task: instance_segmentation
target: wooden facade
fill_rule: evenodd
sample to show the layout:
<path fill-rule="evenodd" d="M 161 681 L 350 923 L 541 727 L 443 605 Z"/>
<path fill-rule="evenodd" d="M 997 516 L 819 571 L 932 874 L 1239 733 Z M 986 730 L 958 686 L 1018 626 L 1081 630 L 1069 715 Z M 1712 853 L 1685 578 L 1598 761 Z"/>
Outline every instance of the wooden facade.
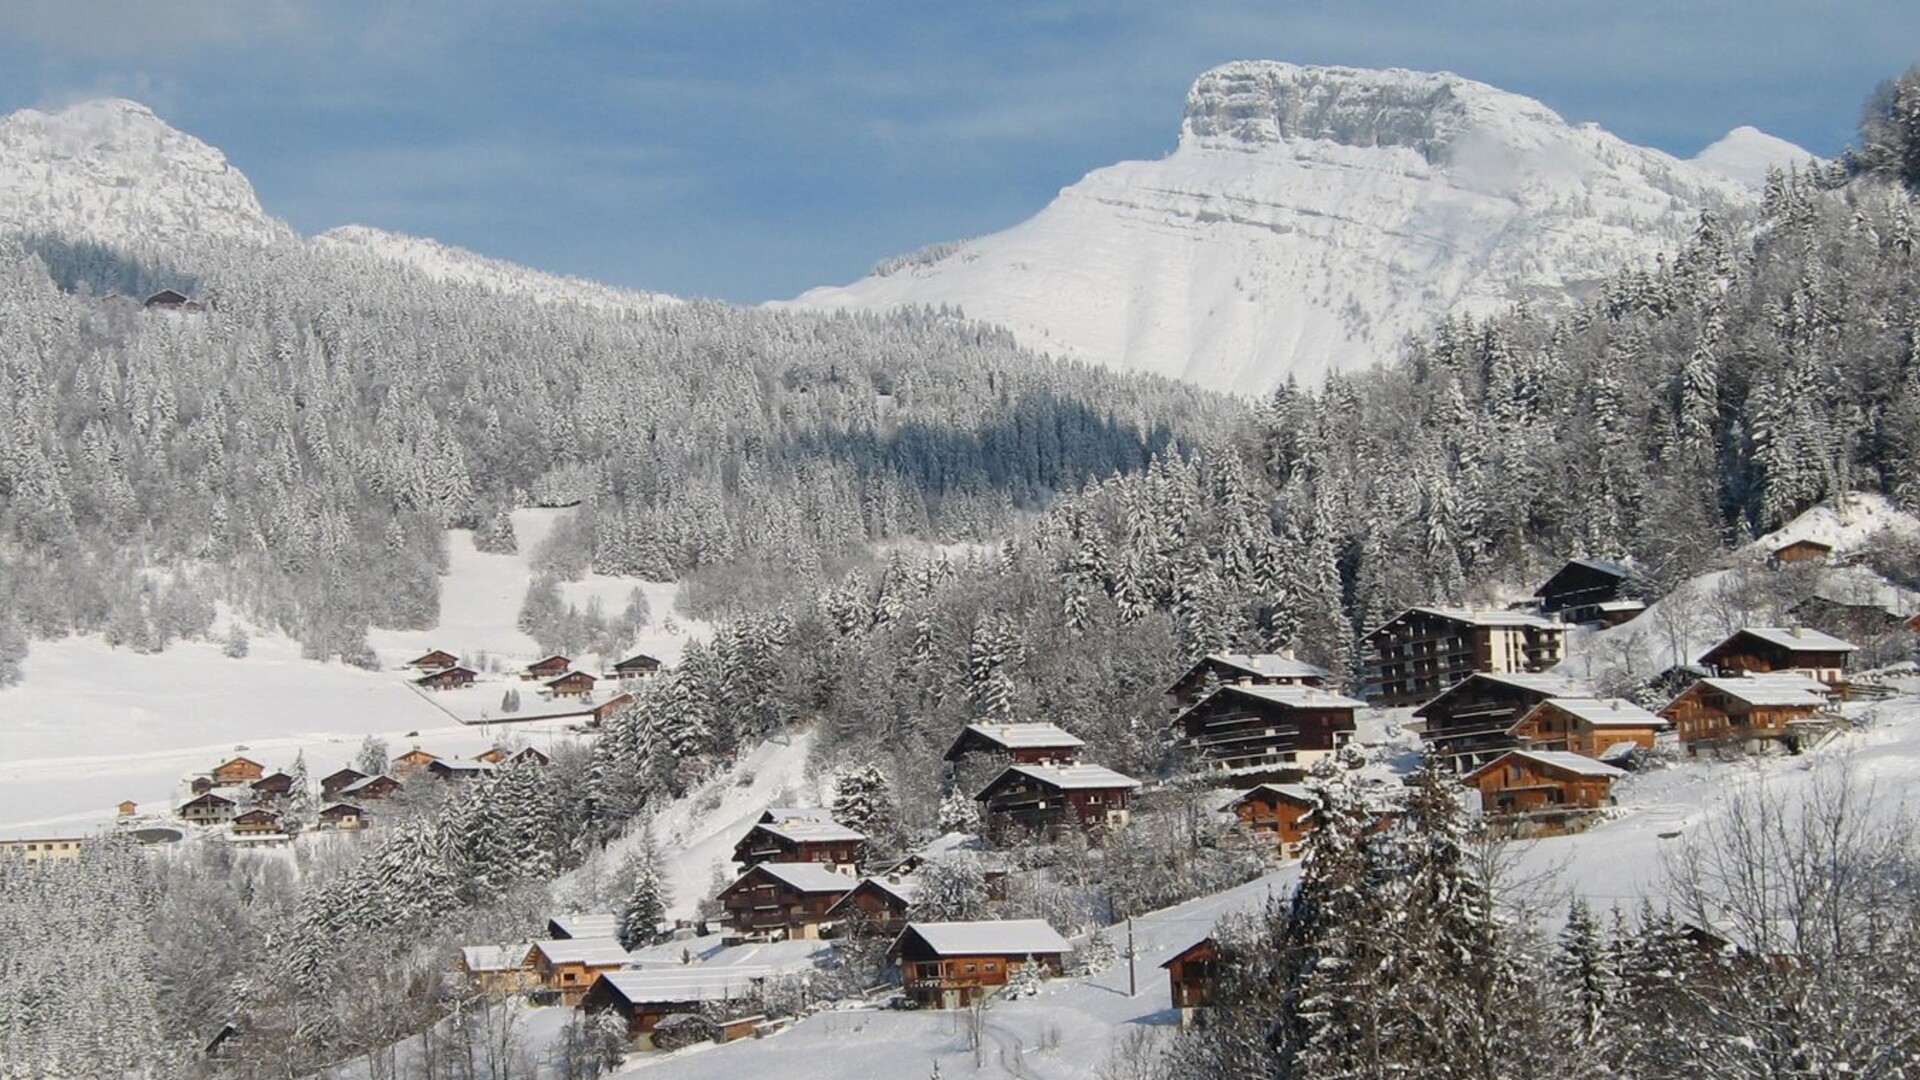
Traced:
<path fill-rule="evenodd" d="M 1222 685 L 1276 685 L 1327 688 L 1334 684 L 1332 674 L 1319 666 L 1296 659 L 1289 651 L 1277 654 L 1219 653 L 1205 656 L 1171 685 L 1166 692 L 1176 712 L 1190 707 Z"/>
<path fill-rule="evenodd" d="M 1317 801 L 1305 787 L 1270 783 L 1258 785 L 1221 809 L 1234 814 L 1241 829 L 1249 835 L 1269 839 L 1279 857 L 1284 859 L 1296 857 L 1311 828 Z"/>
<path fill-rule="evenodd" d="M 1623 699 L 1552 698 L 1542 702 L 1526 713 L 1509 731 L 1521 746 L 1528 749 L 1570 752 L 1597 759 L 1607 756 L 1616 747 L 1626 743 L 1644 750 L 1653 750 L 1658 734 L 1671 727 L 1664 719 Z"/>
<path fill-rule="evenodd" d="M 644 654 L 637 654 L 617 662 L 613 668 L 613 675 L 617 680 L 625 681 L 641 679 L 654 675 L 661 670 L 662 664 L 657 658 Z"/>
<path fill-rule="evenodd" d="M 744 936 L 769 939 L 808 939 L 822 937 L 831 910 L 858 882 L 853 878 L 810 863 L 768 863 L 754 865 L 718 894 L 726 922 Z"/>
<path fill-rule="evenodd" d="M 1565 624 L 1519 612 L 1483 612 L 1438 608 L 1412 608 L 1367 634 L 1360 643 L 1366 655 L 1366 698 L 1376 706 L 1397 707 L 1419 704 L 1476 673 L 1506 674 L 1544 672 L 1564 659 Z"/>
<path fill-rule="evenodd" d="M 864 834 L 833 822 L 804 821 L 779 824 L 757 823 L 735 844 L 733 861 L 747 867 L 767 862 L 819 864 L 832 867 L 843 872 L 852 872 L 867 841 Z"/>
<path fill-rule="evenodd" d="M 250 785 L 264 803 L 273 804 L 288 797 L 293 789 L 294 780 L 290 774 L 281 771 L 277 771 L 255 781 Z"/>
<path fill-rule="evenodd" d="M 431 672 L 414 679 L 414 684 L 428 690 L 441 691 L 461 689 L 473 685 L 477 677 L 477 673 L 465 667 L 456 666 L 447 669 Z"/>
<path fill-rule="evenodd" d="M 262 779 L 265 773 L 264 766 L 259 763 L 243 757 L 236 757 L 221 764 L 212 771 L 211 777 L 215 786 L 226 787 L 247 784 Z"/>
<path fill-rule="evenodd" d="M 325 777 L 321 781 L 322 799 L 332 799 L 345 788 L 366 778 L 366 774 L 347 766 Z"/>
<path fill-rule="evenodd" d="M 1569 623 L 1585 623 L 1603 620 L 1603 606 L 1621 599 L 1631 573 L 1624 565 L 1609 560 L 1577 558 L 1570 560 L 1535 591 L 1534 595 L 1541 611 L 1546 614 L 1557 615 Z"/>
<path fill-rule="evenodd" d="M 1466 775 L 1464 783 L 1480 792 L 1483 812 L 1491 816 L 1507 816 L 1552 811 L 1600 809 L 1611 802 L 1613 780 L 1625 775 L 1623 771 L 1577 754 L 1549 751 L 1511 750 Z"/>
<path fill-rule="evenodd" d="M 395 776 L 402 778 L 409 778 L 427 769 L 435 762 L 441 760 L 438 756 L 416 746 L 392 759 L 390 767 Z"/>
<path fill-rule="evenodd" d="M 528 958 L 529 967 L 540 988 L 556 994 L 568 1006 L 578 1006 L 597 976 L 626 968 L 633 960 L 616 938 L 594 938 L 535 942 Z"/>
<path fill-rule="evenodd" d="M 1428 756 L 1465 773 L 1520 745 L 1512 730 L 1521 718 L 1544 701 L 1557 697 L 1592 698 L 1592 689 L 1557 676 L 1534 674 L 1513 675 L 1477 673 L 1458 683 L 1416 710 L 1412 716 L 1424 722 L 1421 741 Z"/>
<path fill-rule="evenodd" d="M 843 930 L 849 926 L 858 926 L 864 930 L 895 936 L 910 921 L 917 894 L 917 886 L 912 877 L 875 877 L 862 878 L 827 914 L 829 921 Z"/>
<path fill-rule="evenodd" d="M 965 1008 L 1006 984 L 1012 975 L 1028 963 L 1040 964 L 1053 977 L 1061 974 L 1068 945 L 1051 927 L 1041 920 L 1006 920 L 964 923 L 909 923 L 888 951 L 900 968 L 904 991 L 926 1008 Z"/>
<path fill-rule="evenodd" d="M 1085 743 L 1052 723 L 1018 723 L 996 724 L 975 723 L 964 727 L 942 759 L 949 763 L 958 763 L 969 755 L 980 754 L 1021 764 L 1070 764 L 1077 761 Z"/>
<path fill-rule="evenodd" d="M 459 969 L 483 992 L 497 994 L 520 993 L 540 985 L 540 980 L 532 965 L 532 946 L 528 942 L 509 946 L 468 946 L 462 948 Z"/>
<path fill-rule="evenodd" d="M 1673 724 L 1680 740 L 1691 752 L 1702 746 L 1737 747 L 1775 741 L 1790 750 L 1798 750 L 1802 736 L 1829 704 L 1823 695 L 1811 689 L 1813 682 L 1763 676 L 1743 678 L 1711 678 L 1698 680 L 1659 712 Z"/>
<path fill-rule="evenodd" d="M 1808 539 L 1797 539 L 1779 546 L 1770 551 L 1770 560 L 1776 564 L 1783 565 L 1830 560 L 1834 553 L 1834 547 L 1824 542 Z"/>
<path fill-rule="evenodd" d="M 333 803 L 322 809 L 317 816 L 321 827 L 342 831 L 354 831 L 364 828 L 366 824 L 365 812 L 359 807 L 348 803 Z"/>
<path fill-rule="evenodd" d="M 1699 663 L 1724 676 L 1776 672 L 1803 672 L 1831 686 L 1844 686 L 1846 664 L 1855 647 L 1850 643 L 1815 630 L 1799 627 L 1745 627 L 1699 657 Z"/>
<path fill-rule="evenodd" d="M 524 762 L 530 762 L 539 766 L 551 765 L 551 757 L 532 747 L 525 747 L 515 750 L 505 747 L 494 747 L 478 755 L 475 760 L 484 764 L 501 765 L 509 765 Z"/>
<path fill-rule="evenodd" d="M 1191 1028 L 1204 1007 L 1208 1006 L 1210 992 L 1218 971 L 1219 953 L 1215 939 L 1207 936 L 1160 964 L 1168 973 L 1171 1005 L 1178 1011 L 1182 1028 Z"/>
<path fill-rule="evenodd" d="M 614 715 L 631 704 L 635 701 L 634 695 L 630 693 L 620 693 L 606 701 L 595 706 L 591 710 L 592 723 L 596 725 L 604 723 Z"/>
<path fill-rule="evenodd" d="M 380 801 L 392 796 L 402 790 L 401 782 L 385 774 L 364 778 L 339 790 L 337 794 L 341 797 L 356 802 Z"/>
<path fill-rule="evenodd" d="M 574 671 L 546 683 L 545 689 L 553 698 L 586 698 L 591 696 L 598 678 L 588 672 Z"/>
<path fill-rule="evenodd" d="M 1036 830 L 1075 827 L 1083 829 L 1119 829 L 1129 820 L 1131 795 L 1141 784 L 1132 778 L 1097 765 L 1080 764 L 1071 766 L 1010 765 L 976 795 L 983 817 L 990 825 L 1013 826 Z"/>
<path fill-rule="evenodd" d="M 459 658 L 453 654 L 435 649 L 411 661 L 406 666 L 423 673 L 444 670 L 458 665 Z"/>
<path fill-rule="evenodd" d="M 193 824 L 225 824 L 233 820 L 236 812 L 236 805 L 232 800 L 212 791 L 208 791 L 199 795 L 181 806 L 178 816 Z"/>
<path fill-rule="evenodd" d="M 232 830 L 238 834 L 260 834 L 281 832 L 279 816 L 268 810 L 256 808 L 239 814 L 232 819 Z"/>
<path fill-rule="evenodd" d="M 549 681 L 566 674 L 571 668 L 571 658 L 555 655 L 536 661 L 523 670 L 521 677 L 524 681 Z"/>
<path fill-rule="evenodd" d="M 768 972 L 724 968 L 703 969 L 698 966 L 676 970 L 639 969 L 606 973 L 597 978 L 580 1000 L 582 1009 L 593 1013 L 611 1011 L 625 1019 L 628 1040 L 642 1046 L 654 1046 L 655 1031 L 659 1031 L 662 1049 L 691 1044 L 668 1039 L 668 1028 L 661 1023 L 671 1017 L 698 1017 L 693 1035 L 680 1034 L 681 1039 L 724 1042 L 750 1035 L 765 1018 L 759 1013 L 762 985 Z M 730 1018 L 721 1020 L 706 1019 L 716 1013 Z"/>
<path fill-rule="evenodd" d="M 1365 703 L 1330 691 L 1308 687 L 1237 685 L 1222 686 L 1172 720 L 1173 733 L 1195 771 L 1227 773 L 1250 779 L 1295 779 L 1316 761 L 1331 755 L 1353 735 L 1356 711 Z"/>
<path fill-rule="evenodd" d="M 462 781 L 490 775 L 496 770 L 495 766 L 484 762 L 441 759 L 437 759 L 427 767 L 427 773 L 438 780 L 447 781 Z"/>

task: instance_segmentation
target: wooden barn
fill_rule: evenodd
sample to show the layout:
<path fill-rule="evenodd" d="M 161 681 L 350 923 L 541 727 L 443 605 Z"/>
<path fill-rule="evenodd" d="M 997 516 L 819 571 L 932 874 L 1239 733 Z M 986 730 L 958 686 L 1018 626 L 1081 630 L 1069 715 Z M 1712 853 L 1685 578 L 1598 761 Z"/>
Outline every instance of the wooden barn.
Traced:
<path fill-rule="evenodd" d="M 845 873 L 854 873 L 867 840 L 866 835 L 830 820 L 825 822 L 809 820 L 778 823 L 757 823 L 736 843 L 732 860 L 746 868 L 766 862 L 818 864 Z"/>
<path fill-rule="evenodd" d="M 1207 936 L 1160 964 L 1168 973 L 1172 1006 L 1178 1011 L 1182 1029 L 1191 1028 L 1208 1003 L 1212 986 L 1218 970 L 1219 950 L 1214 939 Z"/>
<path fill-rule="evenodd" d="M 1530 613 L 1419 607 L 1408 610 L 1362 637 L 1367 687 L 1363 696 L 1376 706 L 1397 707 L 1419 704 L 1475 673 L 1516 674 L 1544 672 L 1564 659 L 1565 624 Z"/>
<path fill-rule="evenodd" d="M 365 812 L 359 807 L 348 803 L 336 802 L 325 807 L 318 814 L 319 827 L 341 831 L 354 831 L 364 828 L 367 823 Z"/>
<path fill-rule="evenodd" d="M 622 682 L 643 679 L 658 673 L 662 667 L 661 660 L 645 654 L 636 654 L 618 662 L 613 666 L 612 677 Z"/>
<path fill-rule="evenodd" d="M 1522 716 L 1508 732 L 1526 749 L 1569 752 L 1597 759 L 1607 757 L 1616 747 L 1626 743 L 1643 750 L 1653 750 L 1657 736 L 1671 727 L 1666 720 L 1624 699 L 1565 698 L 1546 699 Z"/>
<path fill-rule="evenodd" d="M 1269 838 L 1279 856 L 1284 859 L 1296 857 L 1312 825 L 1312 816 L 1319 803 L 1309 790 L 1301 785 L 1267 783 L 1257 785 L 1220 809 L 1234 814 L 1242 830 L 1250 835 Z"/>
<path fill-rule="evenodd" d="M 477 673 L 465 667 L 457 666 L 425 674 L 413 680 L 414 684 L 425 689 L 437 691 L 456 690 L 472 686 L 477 678 Z"/>
<path fill-rule="evenodd" d="M 1167 692 L 1175 712 L 1187 709 L 1222 685 L 1271 685 L 1327 688 L 1334 682 L 1332 674 L 1319 666 L 1297 659 L 1289 652 L 1277 653 L 1218 653 L 1205 656 L 1171 685 Z"/>
<path fill-rule="evenodd" d="M 1365 708 L 1365 703 L 1328 690 L 1304 686 L 1235 684 L 1218 688 L 1171 721 L 1175 736 L 1194 770 L 1205 773 L 1223 773 L 1245 779 L 1295 780 L 1318 759 L 1331 755 L 1353 735 L 1356 709 Z"/>
<path fill-rule="evenodd" d="M 858 883 L 854 878 L 814 864 L 767 862 L 752 866 L 717 895 L 727 922 L 746 937 L 770 939 L 808 939 L 821 937 L 830 910 Z"/>
<path fill-rule="evenodd" d="M 1085 745 L 1083 741 L 1052 723 L 1031 722 L 1027 723 L 979 723 L 967 725 L 959 734 L 942 760 L 955 764 L 972 753 L 1007 759 L 1017 764 L 1070 764 L 1076 761 Z"/>
<path fill-rule="evenodd" d="M 539 985 L 539 977 L 532 967 L 532 947 L 529 942 L 505 946 L 490 945 L 468 946 L 461 948 L 460 969 L 478 989 L 486 993 L 503 994 L 521 993 Z"/>
<path fill-rule="evenodd" d="M 1068 766 L 1010 765 L 976 795 L 984 821 L 994 825 L 1010 825 L 1031 829 L 1049 829 L 1068 826 L 1083 828 L 1119 829 L 1127 824 L 1132 793 L 1141 786 L 1137 780 L 1099 765 L 1079 764 Z"/>
<path fill-rule="evenodd" d="M 588 672 L 572 671 L 546 683 L 544 689 L 552 698 L 587 698 L 591 696 L 598 678 Z"/>
<path fill-rule="evenodd" d="M 457 666 L 459 662 L 458 657 L 446 651 L 435 649 L 409 662 L 404 666 L 423 673 L 440 671 Z"/>
<path fill-rule="evenodd" d="M 904 928 L 910 920 L 919 889 L 919 883 L 911 874 L 863 877 L 827 914 L 828 921 L 845 933 L 849 927 L 857 926 L 866 931 L 894 935 Z"/>
<path fill-rule="evenodd" d="M 1541 613 L 1558 616 L 1568 623 L 1585 623 L 1603 620 L 1601 605 L 1621 600 L 1632 572 L 1622 563 L 1603 559 L 1576 558 L 1568 561 L 1534 592 Z"/>
<path fill-rule="evenodd" d="M 1467 774 L 1464 783 L 1480 792 L 1483 812 L 1495 817 L 1570 810 L 1596 810 L 1611 803 L 1613 781 L 1627 774 L 1622 770 L 1582 755 L 1558 751 L 1512 750 Z"/>
<path fill-rule="evenodd" d="M 1702 746 L 1734 748 L 1755 748 L 1771 741 L 1796 752 L 1804 740 L 1826 726 L 1821 717 L 1831 707 L 1827 684 L 1807 676 L 1788 673 L 1700 679 L 1661 710 L 1660 715 L 1672 722 L 1681 742 L 1695 753 Z"/>
<path fill-rule="evenodd" d="M 321 798 L 330 800 L 336 797 L 340 791 L 366 778 L 366 774 L 347 766 L 321 779 Z"/>
<path fill-rule="evenodd" d="M 1769 560 L 1776 565 L 1789 565 L 1803 563 L 1831 561 L 1835 551 L 1833 545 L 1813 539 L 1802 538 L 1788 541 L 1777 545 L 1769 553 Z"/>
<path fill-rule="evenodd" d="M 1412 717 L 1423 721 L 1422 740 L 1427 755 L 1465 773 L 1520 745 L 1511 731 L 1521 718 L 1543 702 L 1555 698 L 1593 698 L 1592 688 L 1558 676 L 1542 674 L 1506 674 L 1476 673 L 1456 684 L 1415 710 Z"/>
<path fill-rule="evenodd" d="M 1697 662 L 1723 676 L 1776 672 L 1801 672 L 1834 687 L 1843 687 L 1848 656 L 1856 649 L 1853 644 L 1816 630 L 1802 627 L 1744 627 L 1702 655 Z"/>
<path fill-rule="evenodd" d="M 600 975 L 582 997 L 581 1007 L 588 1012 L 612 1011 L 626 1020 L 629 1041 L 651 1047 L 654 1033 L 663 1019 L 677 1014 L 710 1015 L 741 1015 L 755 1013 L 760 1009 L 761 987 L 771 970 L 760 967 L 733 965 L 705 968 L 696 965 L 670 968 L 613 971 Z"/>
<path fill-rule="evenodd" d="M 1069 944 L 1043 920 L 1001 920 L 968 922 L 912 922 L 900 933 L 887 954 L 900 966 L 903 990 L 924 1007 L 946 1009 L 964 1008 L 1006 984 L 1010 976 L 1028 963 L 1040 964 L 1053 976 L 1061 974 Z"/>
<path fill-rule="evenodd" d="M 553 655 L 537 661 L 527 666 L 523 671 L 521 677 L 524 681 L 550 681 L 568 673 L 571 668 L 571 659 L 565 656 Z"/>
<path fill-rule="evenodd" d="M 192 824 L 225 824 L 233 820 L 236 812 L 236 805 L 234 801 L 214 791 L 208 791 L 197 796 L 180 807 L 179 816 Z"/>
<path fill-rule="evenodd" d="M 215 786 L 226 787 L 250 784 L 263 778 L 265 772 L 264 767 L 259 763 L 243 757 L 236 757 L 217 766 L 210 775 Z"/>
<path fill-rule="evenodd" d="M 578 1005 L 592 983 L 601 974 L 622 969 L 632 963 L 632 957 L 615 937 L 534 942 L 529 958 L 529 965 L 535 979 L 542 989 L 558 994 L 564 1004 L 571 1006 Z"/>

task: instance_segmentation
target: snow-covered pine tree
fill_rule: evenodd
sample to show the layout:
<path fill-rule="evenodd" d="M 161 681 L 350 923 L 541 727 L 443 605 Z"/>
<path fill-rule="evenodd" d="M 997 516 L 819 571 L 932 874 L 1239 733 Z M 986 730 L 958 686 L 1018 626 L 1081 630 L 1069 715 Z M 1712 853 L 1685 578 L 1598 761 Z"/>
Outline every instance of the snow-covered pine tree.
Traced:
<path fill-rule="evenodd" d="M 623 946 L 630 950 L 652 942 L 665 915 L 667 899 L 660 870 L 661 860 L 653 839 L 651 822 L 641 821 L 637 825 L 641 839 L 627 855 L 620 875 L 632 881 L 631 889 L 619 906 L 620 923 L 618 935 Z"/>

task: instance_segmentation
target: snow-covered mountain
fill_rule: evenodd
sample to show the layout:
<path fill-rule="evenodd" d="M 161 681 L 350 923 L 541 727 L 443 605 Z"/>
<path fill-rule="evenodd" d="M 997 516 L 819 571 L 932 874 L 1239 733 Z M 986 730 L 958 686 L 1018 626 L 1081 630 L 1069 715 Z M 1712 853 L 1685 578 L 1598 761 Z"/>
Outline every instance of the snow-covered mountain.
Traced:
<path fill-rule="evenodd" d="M 849 286 L 815 288 L 791 302 L 805 307 L 880 309 L 902 304 L 955 304 L 972 317 L 1004 325 L 1029 346 L 1125 369 L 1158 372 L 1228 391 L 1260 393 L 1291 374 L 1308 380 L 1392 355 L 1405 336 L 1450 311 L 1487 312 L 1526 296 L 1552 301 L 1681 242 L 1703 208 L 1729 210 L 1752 202 L 1754 170 L 1810 156 L 1790 144 L 1743 128 L 1691 163 L 1625 142 L 1594 125 L 1571 125 L 1539 102 L 1454 75 L 1237 61 L 1204 73 L 1191 88 L 1177 150 L 1161 160 L 1102 167 L 1066 189 L 1037 216 L 1002 233 L 896 260 Z"/>
<path fill-rule="evenodd" d="M 496 292 L 528 294 L 551 300 L 565 300 L 596 307 L 630 307 L 675 301 L 666 295 L 626 289 L 578 278 L 546 273 L 435 241 L 361 225 L 344 225 L 315 236 L 310 243 L 320 249 L 405 264 L 436 280 L 467 283 Z"/>

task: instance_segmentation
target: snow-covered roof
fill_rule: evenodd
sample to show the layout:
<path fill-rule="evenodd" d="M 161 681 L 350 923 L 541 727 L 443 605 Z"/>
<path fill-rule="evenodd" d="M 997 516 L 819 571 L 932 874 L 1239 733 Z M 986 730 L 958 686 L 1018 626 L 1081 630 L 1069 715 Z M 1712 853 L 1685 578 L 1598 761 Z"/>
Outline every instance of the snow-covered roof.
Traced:
<path fill-rule="evenodd" d="M 1493 761 L 1474 771 L 1474 775 L 1499 767 L 1508 757 L 1517 757 L 1530 760 L 1582 776 L 1615 778 L 1627 775 L 1623 770 L 1583 755 L 1562 751 L 1516 750 L 1509 751 Z"/>
<path fill-rule="evenodd" d="M 1829 702 L 1826 694 L 1814 691 L 1802 684 L 1784 679 L 1763 677 L 1705 678 L 1699 682 L 1748 705 L 1767 707 L 1823 707 Z"/>
<path fill-rule="evenodd" d="M 397 785 L 398 781 L 384 774 L 373 776 L 367 776 L 339 789 L 339 794 L 350 795 L 359 792 L 376 783 L 383 780 Z"/>
<path fill-rule="evenodd" d="M 1366 708 L 1366 703 L 1329 690 L 1311 687 L 1284 685 L 1232 685 L 1220 687 L 1216 692 L 1232 692 L 1292 708 Z"/>
<path fill-rule="evenodd" d="M 1637 599 L 1617 599 L 1602 602 L 1596 605 L 1597 609 L 1603 612 L 1617 612 L 1646 610 L 1647 605 L 1645 601 Z"/>
<path fill-rule="evenodd" d="M 1284 655 L 1267 653 L 1213 653 L 1204 659 L 1263 677 L 1330 678 L 1331 673 L 1315 664 Z"/>
<path fill-rule="evenodd" d="M 1565 629 L 1563 624 L 1528 612 L 1500 610 L 1478 610 L 1422 606 L 1410 610 L 1433 615 L 1476 626 L 1491 627 L 1525 627 L 1543 629 Z"/>
<path fill-rule="evenodd" d="M 775 824 L 799 821 L 814 822 L 830 824 L 834 823 L 830 809 L 817 807 L 774 806 L 765 810 L 759 820 L 760 824 Z"/>
<path fill-rule="evenodd" d="M 1619 726 L 1636 727 L 1664 727 L 1667 723 L 1664 719 L 1626 699 L 1618 698 L 1602 699 L 1578 697 L 1558 697 L 1551 700 L 1552 706 L 1573 715 L 1595 727 Z"/>
<path fill-rule="evenodd" d="M 1068 766 L 1038 765 L 1012 765 L 987 786 L 987 791 L 998 785 L 1000 778 L 1010 773 L 1018 773 L 1061 790 L 1079 790 L 1120 788 L 1135 789 L 1141 786 L 1139 781 L 1102 766 L 1090 764 L 1076 764 Z"/>
<path fill-rule="evenodd" d="M 606 966 L 630 963 L 629 953 L 615 937 L 589 937 L 535 942 L 533 947 L 552 964 L 576 963 L 590 966 Z"/>
<path fill-rule="evenodd" d="M 517 969 L 523 965 L 531 948 L 530 942 L 514 945 L 487 945 L 465 946 L 461 949 L 464 966 L 472 972 L 503 971 Z"/>
<path fill-rule="evenodd" d="M 603 973 L 599 978 L 611 990 L 633 1005 L 653 1005 L 701 1001 L 718 1001 L 756 996 L 760 983 L 766 978 L 780 973 L 778 968 L 747 965 L 738 965 L 710 968 L 699 965 L 686 965 L 675 968 L 648 968 Z"/>
<path fill-rule="evenodd" d="M 842 892 L 850 891 L 857 883 L 857 879 L 813 863 L 794 863 L 764 862 L 755 866 L 742 875 L 742 879 L 756 872 L 762 872 L 803 893 Z"/>
<path fill-rule="evenodd" d="M 1079 747 L 1084 746 L 1084 742 L 1053 723 L 1045 722 L 994 724 L 968 724 L 963 733 L 972 732 L 991 742 L 1009 749 L 1031 749 Z"/>
<path fill-rule="evenodd" d="M 1265 793 L 1274 795 L 1311 806 L 1317 805 L 1319 799 L 1304 785 L 1290 784 L 1262 783 L 1241 794 L 1220 809 L 1227 811 L 1256 796 Z"/>
<path fill-rule="evenodd" d="M 902 932 L 902 938 L 914 934 L 939 956 L 974 955 L 1036 955 L 1065 953 L 1071 948 L 1063 937 L 1042 919 L 958 922 L 912 922 Z"/>
<path fill-rule="evenodd" d="M 606 938 L 616 936 L 622 921 L 619 915 L 610 913 L 574 913 L 550 917 L 548 924 L 550 932 L 556 936 L 571 939 Z"/>
<path fill-rule="evenodd" d="M 865 834 L 830 820 L 825 822 L 803 820 L 778 824 L 768 823 L 759 823 L 754 826 L 754 831 L 760 831 L 798 843 L 847 842 L 864 842 L 867 838 Z"/>
<path fill-rule="evenodd" d="M 1630 569 L 1622 563 L 1613 560 L 1583 557 L 1578 557 L 1570 559 L 1534 592 L 1533 596 L 1544 596 L 1552 582 L 1569 569 L 1577 566 L 1586 568 L 1625 581 L 1632 575 Z"/>
<path fill-rule="evenodd" d="M 1741 636 L 1748 636 L 1789 651 L 1851 652 L 1856 648 L 1853 644 L 1815 629 L 1803 627 L 1743 627 L 1702 656 L 1710 655 L 1731 644 Z"/>
<path fill-rule="evenodd" d="M 1592 698 L 1594 689 L 1586 684 L 1557 675 L 1542 673 L 1498 673 L 1476 672 L 1447 688 L 1424 703 L 1412 713 L 1416 717 L 1424 717 L 1432 706 L 1475 680 L 1490 681 L 1540 694 L 1550 698 Z"/>

